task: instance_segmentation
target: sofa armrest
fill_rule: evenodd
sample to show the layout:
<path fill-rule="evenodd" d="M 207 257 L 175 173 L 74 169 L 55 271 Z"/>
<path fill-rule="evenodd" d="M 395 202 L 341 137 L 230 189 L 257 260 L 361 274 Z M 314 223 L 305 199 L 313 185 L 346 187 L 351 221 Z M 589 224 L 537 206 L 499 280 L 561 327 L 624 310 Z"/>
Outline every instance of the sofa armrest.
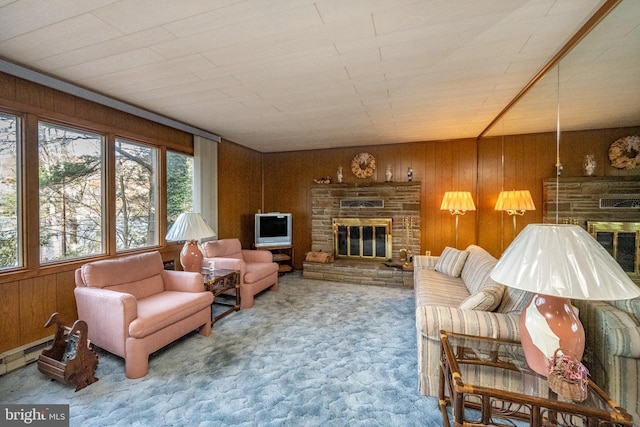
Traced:
<path fill-rule="evenodd" d="M 87 322 L 89 338 L 99 346 L 109 351 L 124 357 L 125 351 L 125 341 L 128 335 L 128 326 L 137 316 L 137 302 L 134 296 L 130 294 L 100 288 L 76 287 L 74 291 L 78 310 L 78 318 Z"/>
<path fill-rule="evenodd" d="M 204 292 L 204 280 L 201 274 L 196 272 L 175 271 L 167 270 L 163 270 L 161 273 L 165 286 L 165 290 L 169 291 L 192 292 L 192 293 L 199 292 Z"/>
<path fill-rule="evenodd" d="M 520 341 L 518 324 L 520 315 L 474 310 L 463 310 L 456 307 L 450 307 L 431 305 L 424 305 L 416 308 L 416 325 L 418 332 L 428 339 L 439 340 L 441 330 L 449 332 L 514 341 Z"/>
<path fill-rule="evenodd" d="M 269 262 L 273 262 L 273 255 L 270 251 L 266 250 L 255 250 L 243 249 L 242 254 L 245 261 L 250 263 L 253 262 L 260 262 L 264 263 Z"/>
<path fill-rule="evenodd" d="M 432 256 L 418 255 L 413 258 L 414 269 L 426 268 L 427 269 L 434 269 L 437 262 L 440 257 L 438 256 Z"/>
<path fill-rule="evenodd" d="M 633 358 L 640 358 L 640 327 L 629 314 L 610 304 L 601 301 L 597 306 L 596 316 L 599 317 L 597 324 L 603 327 L 603 331 L 593 331 L 591 332 L 601 333 L 606 341 L 606 347 L 612 355 Z"/>

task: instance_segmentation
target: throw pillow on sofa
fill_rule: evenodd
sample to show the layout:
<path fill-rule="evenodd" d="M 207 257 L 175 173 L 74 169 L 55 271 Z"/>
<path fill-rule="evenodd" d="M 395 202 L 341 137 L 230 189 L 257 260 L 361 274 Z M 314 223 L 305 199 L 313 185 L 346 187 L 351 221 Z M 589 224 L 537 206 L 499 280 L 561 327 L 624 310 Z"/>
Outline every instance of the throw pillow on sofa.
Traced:
<path fill-rule="evenodd" d="M 489 282 L 482 287 L 480 291 L 475 294 L 471 295 L 464 301 L 460 304 L 459 308 L 466 310 L 493 311 L 500 305 L 504 292 L 505 286 L 494 282 Z"/>
<path fill-rule="evenodd" d="M 468 256 L 468 252 L 449 247 L 445 247 L 435 266 L 435 270 L 453 277 L 460 277 L 464 264 Z"/>

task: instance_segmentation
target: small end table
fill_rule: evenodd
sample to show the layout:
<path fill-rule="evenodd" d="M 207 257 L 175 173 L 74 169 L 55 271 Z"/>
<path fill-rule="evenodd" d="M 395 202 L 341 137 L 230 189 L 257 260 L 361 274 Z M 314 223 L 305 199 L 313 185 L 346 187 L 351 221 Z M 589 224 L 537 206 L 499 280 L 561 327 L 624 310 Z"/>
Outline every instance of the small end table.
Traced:
<path fill-rule="evenodd" d="M 595 384 L 589 379 L 587 399 L 582 402 L 575 402 L 551 392 L 546 378 L 529 369 L 520 343 L 441 331 L 439 402 L 445 426 L 450 426 L 446 406 L 451 403 L 455 426 L 498 425 L 515 425 L 518 420 L 533 426 L 602 426 L 633 426 L 632 416 L 614 402 Z M 466 408 L 476 409 L 476 412 L 466 412 Z"/>
<path fill-rule="evenodd" d="M 213 305 L 212 308 L 212 325 L 217 321 L 231 313 L 240 310 L 240 280 L 238 270 L 220 269 L 211 270 L 207 269 L 203 269 L 201 273 L 203 275 L 205 288 L 208 291 L 212 292 L 214 296 L 214 305 L 221 305 L 230 307 L 230 308 L 214 317 L 213 314 Z M 218 296 L 231 289 L 235 289 L 235 304 L 230 304 L 218 301 Z"/>

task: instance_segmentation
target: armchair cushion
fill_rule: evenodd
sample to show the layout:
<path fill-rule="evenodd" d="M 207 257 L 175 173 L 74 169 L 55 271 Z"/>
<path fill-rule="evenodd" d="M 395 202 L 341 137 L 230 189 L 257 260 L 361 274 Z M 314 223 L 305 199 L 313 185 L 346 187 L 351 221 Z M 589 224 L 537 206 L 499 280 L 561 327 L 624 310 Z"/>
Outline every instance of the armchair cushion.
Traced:
<path fill-rule="evenodd" d="M 129 324 L 129 335 L 135 338 L 143 338 L 172 324 L 186 317 L 188 317 L 196 313 L 204 307 L 211 304 L 210 297 L 207 293 L 199 292 L 198 293 L 166 291 L 137 301 L 138 314 L 136 319 Z"/>

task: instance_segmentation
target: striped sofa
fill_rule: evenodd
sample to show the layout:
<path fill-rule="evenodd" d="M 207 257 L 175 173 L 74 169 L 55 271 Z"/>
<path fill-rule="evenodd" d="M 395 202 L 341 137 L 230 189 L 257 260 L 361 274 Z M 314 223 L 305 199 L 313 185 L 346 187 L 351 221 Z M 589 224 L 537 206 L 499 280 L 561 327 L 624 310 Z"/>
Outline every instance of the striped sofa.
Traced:
<path fill-rule="evenodd" d="M 438 396 L 439 368 L 440 330 L 479 336 L 519 341 L 518 323 L 520 312 L 530 300 L 531 294 L 527 292 L 510 288 L 495 282 L 489 276 L 498 260 L 479 246 L 472 245 L 461 251 L 446 247 L 440 257 L 428 256 L 418 256 L 414 258 L 414 281 L 416 313 L 419 389 L 423 395 Z"/>
<path fill-rule="evenodd" d="M 579 310 L 579 315 L 585 329 L 586 347 L 585 359 L 590 371 L 592 380 L 602 388 L 612 400 L 628 411 L 632 416 L 636 425 L 640 425 L 640 298 L 629 300 L 613 301 L 609 302 L 576 300 L 572 302 Z"/>

